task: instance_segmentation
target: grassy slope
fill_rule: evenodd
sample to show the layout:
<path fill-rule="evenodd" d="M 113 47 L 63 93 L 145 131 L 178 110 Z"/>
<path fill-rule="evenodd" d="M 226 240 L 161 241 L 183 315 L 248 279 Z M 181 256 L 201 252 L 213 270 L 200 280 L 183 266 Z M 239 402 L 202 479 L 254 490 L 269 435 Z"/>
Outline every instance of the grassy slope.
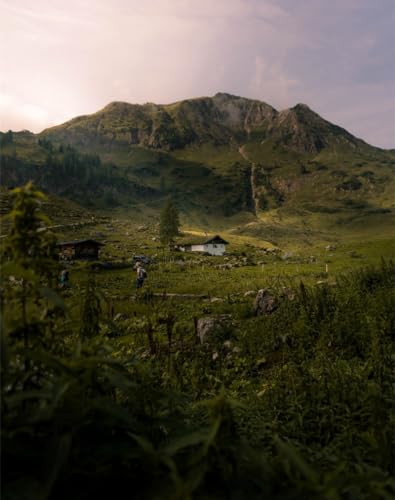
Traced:
<path fill-rule="evenodd" d="M 272 123 L 277 127 L 270 137 L 267 124 L 250 126 L 248 134 L 235 124 L 245 110 L 260 107 L 271 116 L 276 111 L 262 103 L 226 96 L 185 101 L 166 106 L 147 105 L 137 106 L 114 102 L 96 114 L 78 118 L 46 131 L 39 137 L 49 137 L 58 145 L 64 141 L 73 143 L 81 152 L 98 154 L 104 164 L 111 163 L 118 166 L 126 183 L 134 183 L 129 194 L 118 194 L 119 186 L 106 186 L 115 202 L 122 203 L 124 215 L 145 220 L 156 214 L 166 196 L 172 196 L 180 207 L 184 226 L 192 230 L 220 232 L 243 241 L 270 241 L 281 246 L 308 247 L 318 243 L 366 238 L 393 238 L 395 178 L 394 174 L 395 152 L 379 150 L 355 139 L 346 132 L 330 124 L 302 105 L 275 116 Z M 37 144 L 37 137 L 31 133 L 14 134 L 14 143 L 3 148 L 3 154 L 16 157 L 20 162 L 41 167 L 45 164 L 46 151 Z M 147 142 L 188 138 L 192 132 L 199 139 L 184 147 L 165 148 Z M 252 211 L 250 172 L 252 162 L 256 170 L 255 186 L 262 206 L 255 217 Z M 316 138 L 328 140 L 326 146 L 317 153 L 313 146 Z M 241 144 L 245 145 L 246 159 L 238 151 Z M 143 189 L 151 189 L 146 196 L 136 196 Z M 77 201 L 85 203 L 86 197 L 76 193 Z M 300 141 L 305 141 L 305 148 L 300 148 Z M 290 131 L 295 130 L 294 144 Z M 129 144 L 137 139 L 141 144 Z M 280 145 L 279 136 L 285 147 Z"/>

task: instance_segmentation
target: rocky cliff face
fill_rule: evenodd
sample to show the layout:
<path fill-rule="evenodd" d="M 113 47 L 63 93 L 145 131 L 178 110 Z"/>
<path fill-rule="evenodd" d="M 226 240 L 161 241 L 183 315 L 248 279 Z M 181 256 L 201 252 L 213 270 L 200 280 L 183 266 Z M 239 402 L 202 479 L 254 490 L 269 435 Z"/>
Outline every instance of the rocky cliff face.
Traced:
<path fill-rule="evenodd" d="M 149 103 L 144 105 L 135 105 L 122 102 L 113 102 L 95 114 L 78 117 L 62 125 L 45 130 L 42 134 L 56 140 L 80 146 L 99 144 L 120 143 L 170 151 L 175 149 L 179 149 L 194 143 L 199 144 L 207 142 L 217 145 L 235 142 L 241 144 L 249 140 L 252 133 L 255 139 L 263 141 L 270 139 L 285 147 L 298 152 L 316 153 L 332 144 L 344 144 L 354 148 L 361 147 L 364 143 L 341 128 L 331 124 L 312 111 L 305 105 L 299 104 L 293 108 L 279 112 L 266 103 L 218 92 L 212 99 L 208 97 L 186 100 L 168 105 L 158 105 Z"/>
<path fill-rule="evenodd" d="M 354 137 L 344 129 L 330 123 L 322 118 L 305 104 L 298 104 L 295 107 L 279 112 L 271 123 L 268 129 L 268 137 L 270 137 L 283 146 L 295 151 L 309 153 L 317 153 L 326 147 L 333 145 L 345 145 L 354 148 L 361 147 L 365 145 L 363 141 Z"/>

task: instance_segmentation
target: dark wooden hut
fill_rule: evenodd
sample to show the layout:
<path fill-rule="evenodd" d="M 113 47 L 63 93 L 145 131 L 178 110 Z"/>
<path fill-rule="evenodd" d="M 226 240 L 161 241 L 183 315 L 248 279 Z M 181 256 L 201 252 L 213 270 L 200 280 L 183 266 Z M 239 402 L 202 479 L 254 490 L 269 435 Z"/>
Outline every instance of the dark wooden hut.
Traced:
<path fill-rule="evenodd" d="M 86 239 L 84 240 L 78 240 L 62 242 L 58 243 L 57 246 L 59 250 L 59 258 L 63 260 L 97 260 L 99 257 L 99 251 L 101 246 L 104 246 L 104 244 L 91 239 Z"/>

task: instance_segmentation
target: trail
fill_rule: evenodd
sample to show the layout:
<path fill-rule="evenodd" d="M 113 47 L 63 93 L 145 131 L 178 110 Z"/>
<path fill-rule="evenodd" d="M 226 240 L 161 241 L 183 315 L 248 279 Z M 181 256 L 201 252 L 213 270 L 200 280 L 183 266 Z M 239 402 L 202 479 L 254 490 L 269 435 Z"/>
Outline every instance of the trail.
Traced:
<path fill-rule="evenodd" d="M 245 145 L 241 145 L 238 149 L 239 154 L 251 165 L 250 176 L 251 195 L 252 197 L 254 215 L 258 215 L 259 205 L 259 200 L 256 188 L 256 178 L 257 174 L 256 163 L 251 161 L 248 157 L 245 151 Z"/>

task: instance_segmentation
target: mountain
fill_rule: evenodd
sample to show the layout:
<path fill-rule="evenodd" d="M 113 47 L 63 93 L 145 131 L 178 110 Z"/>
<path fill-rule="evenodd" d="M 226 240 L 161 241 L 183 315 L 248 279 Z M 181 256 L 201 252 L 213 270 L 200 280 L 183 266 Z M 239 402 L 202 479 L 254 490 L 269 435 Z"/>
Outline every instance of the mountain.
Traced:
<path fill-rule="evenodd" d="M 30 178 L 47 191 L 70 198 L 88 206 L 143 206 L 160 207 L 167 196 L 174 198 L 184 214 L 204 219 L 222 219 L 243 214 L 250 223 L 250 230 L 255 231 L 257 222 L 286 220 L 317 227 L 343 225 L 348 228 L 356 224 L 383 222 L 393 217 L 395 184 L 395 153 L 374 147 L 355 137 L 344 129 L 327 121 L 302 103 L 281 112 L 263 102 L 219 92 L 214 96 L 186 100 L 166 105 L 149 103 L 142 105 L 114 102 L 94 114 L 79 117 L 35 135 L 28 132 L 1 134 L 1 183 L 5 185 L 16 184 Z"/>
<path fill-rule="evenodd" d="M 344 144 L 356 148 L 363 148 L 367 146 L 364 142 L 354 137 L 345 130 L 326 121 L 303 104 L 298 104 L 293 108 L 279 112 L 266 103 L 218 92 L 213 98 L 207 97 L 187 100 L 167 105 L 158 105 L 149 103 L 144 105 L 134 105 L 122 102 L 113 102 L 95 114 L 75 118 L 61 125 L 43 131 L 42 135 L 51 139 L 84 148 L 100 145 L 126 144 L 131 146 L 138 145 L 149 148 L 171 151 L 193 145 L 208 143 L 223 145 L 235 142 L 241 143 L 250 140 L 270 140 L 291 150 L 304 153 L 316 153 L 333 144 Z"/>

